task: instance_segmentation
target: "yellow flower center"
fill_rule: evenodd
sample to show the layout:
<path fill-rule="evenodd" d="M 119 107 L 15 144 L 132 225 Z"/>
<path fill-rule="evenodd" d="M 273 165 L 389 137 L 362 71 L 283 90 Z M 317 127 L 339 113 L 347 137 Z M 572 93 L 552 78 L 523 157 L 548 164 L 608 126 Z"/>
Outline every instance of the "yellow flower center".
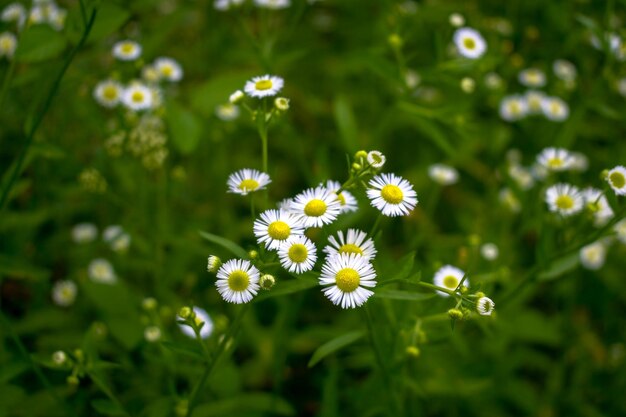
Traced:
<path fill-rule="evenodd" d="M 108 100 L 113 100 L 117 98 L 118 94 L 117 88 L 114 86 L 106 86 L 103 90 L 103 96 Z"/>
<path fill-rule="evenodd" d="M 275 221 L 270 224 L 268 228 L 268 233 L 271 238 L 277 240 L 283 240 L 287 239 L 290 235 L 291 230 L 288 224 L 282 221 Z"/>
<path fill-rule="evenodd" d="M 555 169 L 563 166 L 563 161 L 561 158 L 555 157 L 550 159 L 547 162 L 548 167 Z"/>
<path fill-rule="evenodd" d="M 322 215 L 326 212 L 327 206 L 325 202 L 319 199 L 314 199 L 309 201 L 304 208 L 304 212 L 307 216 L 314 217 L 318 217 Z"/>
<path fill-rule="evenodd" d="M 456 289 L 456 286 L 457 288 L 459 282 L 457 278 L 456 277 L 451 275 L 448 275 L 444 277 L 443 281 L 443 285 L 447 288 L 452 289 Z"/>
<path fill-rule="evenodd" d="M 626 179 L 623 174 L 617 171 L 610 174 L 609 177 L 611 184 L 616 188 L 623 188 L 626 184 Z"/>
<path fill-rule="evenodd" d="M 289 259 L 293 262 L 298 263 L 302 263 L 307 259 L 308 255 L 308 251 L 305 245 L 301 244 L 294 244 L 289 248 L 288 255 Z"/>
<path fill-rule="evenodd" d="M 139 103 L 143 101 L 144 100 L 144 96 L 143 92 L 139 91 L 136 91 L 132 93 L 131 100 L 136 103 Z"/>
<path fill-rule="evenodd" d="M 256 82 L 255 84 L 255 88 L 258 90 L 267 90 L 272 88 L 273 84 L 271 80 L 267 79 L 263 80 L 261 80 Z"/>
<path fill-rule="evenodd" d="M 131 54 L 134 50 L 135 48 L 133 44 L 131 43 L 124 43 L 121 47 L 121 51 L 125 54 Z"/>
<path fill-rule="evenodd" d="M 520 104 L 516 102 L 512 102 L 509 106 L 510 112 L 514 115 L 518 115 L 520 112 L 521 114 L 521 108 Z"/>
<path fill-rule="evenodd" d="M 391 204 L 399 204 L 403 199 L 403 192 L 399 187 L 394 185 L 388 184 L 383 187 L 381 191 L 381 195 L 383 199 L 387 202 Z"/>
<path fill-rule="evenodd" d="M 172 76 L 173 72 L 173 70 L 172 66 L 168 65 L 166 65 L 161 68 L 161 72 L 164 76 L 168 77 Z"/>
<path fill-rule="evenodd" d="M 351 268 L 344 268 L 337 272 L 336 277 L 336 284 L 339 289 L 344 292 L 351 292 L 357 289 L 359 285 L 360 281 L 360 277 L 357 271 Z"/>
<path fill-rule="evenodd" d="M 339 249 L 339 253 L 354 254 L 363 255 L 363 252 L 361 248 L 354 244 L 347 243 L 347 244 L 342 245 Z"/>
<path fill-rule="evenodd" d="M 238 188 L 242 190 L 243 191 L 252 191 L 256 190 L 259 186 L 259 184 L 256 180 L 252 179 L 245 179 L 240 183 Z"/>
<path fill-rule="evenodd" d="M 235 270 L 229 275 L 228 280 L 228 284 L 231 290 L 236 291 L 243 291 L 248 287 L 250 279 L 248 274 L 241 270 Z"/>
<path fill-rule="evenodd" d="M 572 197 L 568 195 L 561 195 L 556 198 L 556 199 L 555 203 L 558 208 L 564 210 L 570 209 L 574 206 L 574 201 Z"/>
<path fill-rule="evenodd" d="M 550 112 L 555 115 L 560 113 L 561 106 L 556 102 L 552 102 L 550 105 Z"/>
<path fill-rule="evenodd" d="M 463 39 L 463 43 L 464 47 L 470 50 L 474 49 L 476 47 L 476 43 L 474 39 L 468 37 Z"/>

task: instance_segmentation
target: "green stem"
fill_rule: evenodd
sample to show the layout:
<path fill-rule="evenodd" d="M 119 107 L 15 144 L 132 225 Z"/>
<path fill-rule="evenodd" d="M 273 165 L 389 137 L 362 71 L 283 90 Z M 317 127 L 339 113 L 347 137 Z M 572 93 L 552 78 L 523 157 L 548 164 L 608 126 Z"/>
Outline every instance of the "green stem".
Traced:
<path fill-rule="evenodd" d="M 49 109 L 53 99 L 59 89 L 60 83 L 68 68 L 77 53 L 82 47 L 87 39 L 95 21 L 97 10 L 94 9 L 78 44 L 73 48 L 63 64 L 62 68 L 57 75 L 40 111 L 37 112 L 33 119 L 33 122 L 29 130 L 23 147 L 18 157 L 17 162 L 8 182 L 4 188 L 0 197 L 0 215 L 4 208 L 11 190 L 20 173 L 27 153 L 32 143 L 35 134 Z"/>
<path fill-rule="evenodd" d="M 453 296 L 457 296 L 456 292 L 452 290 L 432 284 L 424 282 L 419 282 L 418 285 L 423 287 L 426 288 L 430 289 L 447 293 L 449 295 Z"/>
<path fill-rule="evenodd" d="M 383 215 L 379 213 L 375 221 L 369 234 L 369 237 L 373 239 L 380 226 L 380 224 L 382 220 Z"/>
<path fill-rule="evenodd" d="M 90 378 L 108 398 L 116 405 L 125 416 L 131 416 L 131 414 L 125 409 L 123 405 L 114 394 L 100 378 L 100 377 L 95 374 L 90 372 L 89 375 Z"/>

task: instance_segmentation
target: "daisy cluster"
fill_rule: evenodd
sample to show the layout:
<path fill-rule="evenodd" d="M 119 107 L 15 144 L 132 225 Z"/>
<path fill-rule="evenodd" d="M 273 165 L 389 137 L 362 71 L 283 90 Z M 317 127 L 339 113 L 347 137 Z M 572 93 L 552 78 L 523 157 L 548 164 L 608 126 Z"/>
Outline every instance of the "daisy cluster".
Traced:
<path fill-rule="evenodd" d="M 270 123 L 277 116 L 289 109 L 289 99 L 284 97 L 276 97 L 284 86 L 284 79 L 278 76 L 268 74 L 254 77 L 245 83 L 243 90 L 238 90 L 231 94 L 227 103 L 221 104 L 216 107 L 215 113 L 218 118 L 224 121 L 231 121 L 237 119 L 240 115 L 242 106 L 251 116 L 254 120 L 262 111 L 265 115 L 266 123 Z M 272 108 L 266 113 L 259 100 L 274 97 Z M 246 97 L 250 98 L 251 100 L 246 101 Z"/>
<path fill-rule="evenodd" d="M 22 30 L 25 26 L 44 24 L 48 25 L 58 32 L 63 29 L 67 15 L 67 10 L 58 6 L 54 0 L 34 0 L 30 8 L 24 7 L 21 3 L 17 2 L 11 3 L 5 6 L 0 14 L 0 20 L 7 23 L 15 23 L 18 30 Z"/>

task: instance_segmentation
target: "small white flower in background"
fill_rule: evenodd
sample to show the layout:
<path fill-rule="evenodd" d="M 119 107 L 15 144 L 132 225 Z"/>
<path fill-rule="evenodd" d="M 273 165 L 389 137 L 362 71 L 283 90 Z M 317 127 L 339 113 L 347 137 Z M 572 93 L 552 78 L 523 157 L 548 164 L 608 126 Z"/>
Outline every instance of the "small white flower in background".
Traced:
<path fill-rule="evenodd" d="M 537 162 L 535 162 L 530 168 L 531 175 L 532 175 L 534 179 L 538 181 L 542 181 L 546 179 L 550 173 L 550 171 L 546 167 L 542 165 Z"/>
<path fill-rule="evenodd" d="M 601 268 L 605 263 L 606 255 L 607 250 L 606 245 L 603 241 L 597 241 L 581 248 L 579 252 L 579 258 L 582 266 L 587 269 L 592 270 L 597 270 Z"/>
<path fill-rule="evenodd" d="M 457 28 L 462 26 L 465 24 L 465 20 L 463 16 L 461 14 L 457 13 L 451 13 L 449 17 L 449 22 L 453 27 L 457 27 Z"/>
<path fill-rule="evenodd" d="M 224 263 L 217 272 L 217 277 L 216 286 L 220 294 L 225 301 L 238 304 L 250 302 L 257 293 L 260 288 L 258 283 L 260 275 L 259 270 L 246 260 L 233 259 Z"/>
<path fill-rule="evenodd" d="M 502 119 L 506 121 L 515 121 L 519 120 L 523 118 L 527 115 L 528 111 L 528 106 L 526 101 L 524 97 L 519 95 L 511 95 L 503 98 L 500 103 L 499 108 L 499 114 Z"/>
<path fill-rule="evenodd" d="M 333 304 L 338 305 L 345 309 L 358 307 L 365 303 L 373 292 L 363 287 L 372 288 L 376 286 L 376 273 L 373 267 L 366 257 L 355 254 L 340 254 L 329 258 L 323 266 L 319 279 L 320 285 L 325 287 L 322 291 Z"/>
<path fill-rule="evenodd" d="M 622 78 L 617 81 L 617 87 L 616 85 L 617 90 L 622 96 L 626 97 L 626 77 Z"/>
<path fill-rule="evenodd" d="M 111 249 L 115 252 L 122 253 L 126 252 L 128 249 L 130 245 L 131 241 L 131 236 L 127 233 L 123 233 L 112 241 L 110 244 Z"/>
<path fill-rule="evenodd" d="M 64 365 L 67 360 L 67 356 L 65 352 L 59 350 L 53 353 L 52 358 L 53 363 L 58 366 Z"/>
<path fill-rule="evenodd" d="M 396 216 L 407 215 L 412 211 L 418 202 L 417 195 L 412 186 L 407 180 L 394 174 L 382 174 L 376 176 L 369 181 L 368 188 L 366 192 L 372 206 L 381 211 L 383 215 L 392 217 Z"/>
<path fill-rule="evenodd" d="M 289 271 L 298 274 L 312 270 L 317 259 L 317 250 L 314 244 L 304 235 L 291 237 L 279 247 L 278 254 L 282 267 Z"/>
<path fill-rule="evenodd" d="M 486 316 L 490 316 L 494 310 L 495 308 L 495 304 L 490 298 L 486 297 L 480 297 L 477 301 L 476 306 L 477 312 L 481 315 Z"/>
<path fill-rule="evenodd" d="M 51 9 L 48 15 L 48 22 L 53 29 L 57 31 L 61 31 L 64 27 L 67 15 L 67 10 L 59 8 L 55 6 L 55 7 Z"/>
<path fill-rule="evenodd" d="M 480 248 L 480 252 L 482 257 L 488 261 L 492 261 L 496 260 L 499 256 L 499 250 L 497 245 L 493 243 L 484 243 Z"/>
<path fill-rule="evenodd" d="M 274 105 L 277 110 L 282 111 L 286 111 L 288 110 L 290 106 L 289 104 L 290 100 L 284 97 L 279 97 L 274 100 Z"/>
<path fill-rule="evenodd" d="M 221 267 L 222 263 L 220 258 L 214 255 L 210 255 L 207 259 L 207 272 L 216 273 L 220 267 Z"/>
<path fill-rule="evenodd" d="M 518 198 L 510 188 L 506 187 L 500 190 L 499 194 L 499 198 L 500 202 L 510 210 L 516 213 L 520 212 L 521 208 L 521 204 Z"/>
<path fill-rule="evenodd" d="M 75 300 L 77 292 L 77 288 L 76 284 L 72 281 L 68 280 L 63 280 L 55 282 L 55 283 L 52 289 L 52 298 L 55 304 L 60 306 L 65 307 L 69 306 L 73 304 Z"/>
<path fill-rule="evenodd" d="M 453 40 L 460 55 L 470 59 L 476 59 L 481 57 L 486 52 L 487 46 L 485 41 L 479 32 L 474 29 L 467 27 L 456 29 L 453 36 Z"/>
<path fill-rule="evenodd" d="M 587 156 L 580 152 L 572 152 L 571 155 L 573 159 L 573 162 L 571 166 L 571 169 L 575 171 L 583 172 L 587 170 L 589 165 L 589 162 Z"/>
<path fill-rule="evenodd" d="M 26 10 L 21 4 L 17 3 L 11 3 L 4 8 L 1 15 L 0 19 L 5 22 L 16 22 L 19 28 L 23 25 L 26 19 Z"/>
<path fill-rule="evenodd" d="M 13 57 L 17 46 L 17 39 L 15 35 L 9 32 L 4 32 L 0 34 L 0 57 L 5 56 L 9 59 Z"/>
<path fill-rule="evenodd" d="M 444 265 L 434 274 L 433 281 L 434 285 L 453 291 L 455 291 L 465 276 L 465 272 L 458 268 L 451 265 Z M 442 291 L 437 291 L 437 295 L 438 294 L 443 297 L 449 297 L 449 294 Z M 465 279 L 463 282 L 463 286 L 468 287 L 469 285 L 469 280 Z"/>
<path fill-rule="evenodd" d="M 405 82 L 406 86 L 410 89 L 413 89 L 417 87 L 421 82 L 421 76 L 416 71 L 412 70 L 407 70 L 405 74 Z"/>
<path fill-rule="evenodd" d="M 246 82 L 244 89 L 245 93 L 252 97 L 263 98 L 263 97 L 274 96 L 281 90 L 284 84 L 284 80 L 280 77 L 269 75 L 253 77 L 252 80 Z"/>
<path fill-rule="evenodd" d="M 337 193 L 322 186 L 317 187 L 308 189 L 295 196 L 291 205 L 291 212 L 297 215 L 305 228 L 314 227 L 321 227 L 324 225 L 329 224 L 335 221 L 341 212 L 341 205 Z"/>
<path fill-rule="evenodd" d="M 227 184 L 229 188 L 228 192 L 243 195 L 247 195 L 248 193 L 264 189 L 271 181 L 271 180 L 268 174 L 252 169 L 242 169 L 231 174 L 228 179 Z"/>
<path fill-rule="evenodd" d="M 544 92 L 535 90 L 528 90 L 524 95 L 527 105 L 527 114 L 532 114 L 534 115 L 543 113 L 543 109 L 542 105 L 543 101 L 546 97 L 546 95 Z"/>
<path fill-rule="evenodd" d="M 282 210 L 267 210 L 260 214 L 260 218 L 255 220 L 253 227 L 254 234 L 257 238 L 258 244 L 264 244 L 267 249 L 274 250 L 279 248 L 280 244 L 286 241 L 292 236 L 304 234 L 304 224 L 299 220 L 298 216 L 288 211 Z"/>
<path fill-rule="evenodd" d="M 236 104 L 240 102 L 245 96 L 245 95 L 241 90 L 237 90 L 229 96 L 229 102 L 232 104 Z"/>
<path fill-rule="evenodd" d="M 367 162 L 374 168 L 379 169 L 383 167 L 386 161 L 386 158 L 384 154 L 383 155 L 380 151 L 374 150 L 367 153 Z"/>
<path fill-rule="evenodd" d="M 518 75 L 518 79 L 521 84 L 527 87 L 536 88 L 542 87 L 546 85 L 546 76 L 544 72 L 538 69 L 534 68 L 529 68 L 521 71 Z"/>
<path fill-rule="evenodd" d="M 107 284 L 112 284 L 117 282 L 117 277 L 111 264 L 108 260 L 100 258 L 96 258 L 89 263 L 88 270 L 88 274 L 90 279 L 94 282 L 102 283 Z"/>
<path fill-rule="evenodd" d="M 88 243 L 93 241 L 97 238 L 98 230 L 96 226 L 92 223 L 80 223 L 75 225 L 72 229 L 72 238 L 75 243 Z"/>
<path fill-rule="evenodd" d="M 562 121 L 566 120 L 569 116 L 569 107 L 566 102 L 561 99 L 557 97 L 546 97 L 541 101 L 541 105 L 544 116 L 548 119 L 552 121 Z"/>
<path fill-rule="evenodd" d="M 616 233 L 616 237 L 622 244 L 626 244 L 626 218 L 617 222 L 613 227 L 613 229 Z"/>
<path fill-rule="evenodd" d="M 549 207 L 550 211 L 561 214 L 563 216 L 569 216 L 577 213 L 582 210 L 584 203 L 583 196 L 577 187 L 570 184 L 563 183 L 559 183 L 547 188 L 545 195 L 545 200 Z"/>
<path fill-rule="evenodd" d="M 534 186 L 535 182 L 534 178 L 530 171 L 522 166 L 516 165 L 511 165 L 508 170 L 509 176 L 518 184 L 521 189 L 525 190 L 529 190 Z"/>
<path fill-rule="evenodd" d="M 485 85 L 488 89 L 495 90 L 501 88 L 503 84 L 502 78 L 496 73 L 494 72 L 490 72 L 485 75 L 484 80 Z"/>
<path fill-rule="evenodd" d="M 135 60 L 140 57 L 142 51 L 142 47 L 137 42 L 129 40 L 124 40 L 114 44 L 112 51 L 113 56 L 119 60 L 126 61 L 131 61 Z"/>
<path fill-rule="evenodd" d="M 429 166 L 428 171 L 428 175 L 432 180 L 440 185 L 451 185 L 457 183 L 459 175 L 457 170 L 453 167 L 445 164 L 438 163 Z"/>
<path fill-rule="evenodd" d="M 586 208 L 594 215 L 594 224 L 599 227 L 607 223 L 609 219 L 613 217 L 614 213 L 602 191 L 591 187 L 590 187 L 583 190 L 582 192 Z"/>
<path fill-rule="evenodd" d="M 231 7 L 235 7 L 240 5 L 242 4 L 244 0 L 215 0 L 214 4 L 214 8 L 217 10 L 222 11 L 226 11 L 230 9 Z"/>
<path fill-rule="evenodd" d="M 230 103 L 225 104 L 217 105 L 215 111 L 216 116 L 223 121 L 232 121 L 237 119 L 240 115 L 240 110 L 238 106 Z"/>
<path fill-rule="evenodd" d="M 339 193 L 336 192 L 341 188 L 341 184 L 338 181 L 328 180 L 325 185 L 325 188 L 332 191 L 336 194 L 340 204 L 340 212 L 343 213 L 350 212 L 354 212 L 358 210 L 358 203 L 356 199 L 350 192 L 343 190 Z"/>
<path fill-rule="evenodd" d="M 46 18 L 46 17 L 43 6 L 35 5 L 36 6 L 32 7 L 29 13 L 28 18 L 28 23 L 31 24 L 40 24 L 45 22 Z"/>
<path fill-rule="evenodd" d="M 469 94 L 474 92 L 476 83 L 474 79 L 469 77 L 464 77 L 461 81 L 460 85 L 463 92 Z"/>
<path fill-rule="evenodd" d="M 328 237 L 329 245 L 322 250 L 330 257 L 340 254 L 354 254 L 362 256 L 371 261 L 375 256 L 377 252 L 373 240 L 367 237 L 367 233 L 357 229 L 348 229 L 344 236 L 344 231 L 339 231 L 336 233 L 337 239 L 333 236 Z"/>
<path fill-rule="evenodd" d="M 123 234 L 124 234 L 124 229 L 119 225 L 111 225 L 106 227 L 103 231 L 102 235 L 103 241 L 108 242 L 106 243 L 111 243 L 116 239 Z"/>
<path fill-rule="evenodd" d="M 200 331 L 200 336 L 203 340 L 207 338 L 212 334 L 214 326 L 213 322 L 211 318 L 207 312 L 203 309 L 199 307 L 194 306 L 193 311 L 195 314 L 195 320 L 197 325 L 204 323 Z M 190 326 L 179 323 L 178 324 L 179 327 L 184 334 L 191 338 L 196 338 L 195 332 Z"/>
<path fill-rule="evenodd" d="M 290 0 L 254 0 L 255 5 L 258 7 L 270 9 L 281 9 L 288 8 L 290 5 Z"/>
<path fill-rule="evenodd" d="M 114 107 L 120 102 L 123 92 L 123 88 L 120 83 L 114 80 L 106 80 L 97 84 L 94 90 L 93 96 L 99 104 L 105 107 L 110 108 Z"/>
<path fill-rule="evenodd" d="M 135 111 L 146 110 L 154 106 L 155 100 L 154 91 L 147 86 L 141 83 L 136 82 L 126 88 L 123 92 L 121 98 L 122 103 L 129 109 Z"/>
<path fill-rule="evenodd" d="M 171 82 L 176 82 L 180 81 L 183 77 L 183 71 L 181 65 L 175 60 L 171 58 L 167 57 L 161 57 L 156 59 L 153 65 L 156 70 L 159 74 L 161 78 Z"/>
<path fill-rule="evenodd" d="M 162 335 L 161 332 L 160 328 L 157 326 L 149 326 L 145 328 L 144 333 L 144 337 L 148 342 L 152 343 L 156 342 L 160 340 Z"/>
<path fill-rule="evenodd" d="M 626 168 L 620 165 L 611 169 L 607 174 L 606 180 L 617 195 L 626 195 Z"/>
<path fill-rule="evenodd" d="M 564 171 L 570 169 L 574 162 L 571 152 L 562 148 L 549 147 L 542 150 L 537 157 L 537 162 L 550 171 Z"/>
<path fill-rule="evenodd" d="M 570 82 L 575 80 L 577 76 L 577 71 L 575 65 L 569 61 L 560 59 L 554 61 L 553 66 L 553 71 L 556 77 L 564 81 Z"/>
<path fill-rule="evenodd" d="M 161 76 L 158 70 L 152 65 L 147 65 L 143 67 L 141 71 L 142 77 L 148 84 L 153 84 L 158 83 L 158 82 L 161 78 Z"/>

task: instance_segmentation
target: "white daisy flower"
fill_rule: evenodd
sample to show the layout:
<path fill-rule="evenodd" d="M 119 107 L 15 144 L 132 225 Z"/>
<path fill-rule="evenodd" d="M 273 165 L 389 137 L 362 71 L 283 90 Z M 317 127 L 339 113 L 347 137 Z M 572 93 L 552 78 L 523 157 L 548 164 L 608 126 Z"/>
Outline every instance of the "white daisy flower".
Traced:
<path fill-rule="evenodd" d="M 585 207 L 594 215 L 594 224 L 599 227 L 605 225 L 608 221 L 608 220 L 614 216 L 614 212 L 610 206 L 606 198 L 601 190 L 589 187 L 582 191 Z"/>
<path fill-rule="evenodd" d="M 240 110 L 238 106 L 230 103 L 225 104 L 217 105 L 215 111 L 216 116 L 223 121 L 232 121 L 237 119 L 240 114 Z"/>
<path fill-rule="evenodd" d="M 519 120 L 523 118 L 527 115 L 528 111 L 528 105 L 524 97 L 519 95 L 511 95 L 503 98 L 500 103 L 499 108 L 499 114 L 502 119 L 506 121 L 515 121 Z"/>
<path fill-rule="evenodd" d="M 258 7 L 270 9 L 281 9 L 288 8 L 290 5 L 290 0 L 254 0 L 255 5 Z"/>
<path fill-rule="evenodd" d="M 358 203 L 356 199 L 350 192 L 343 190 L 339 193 L 336 192 L 341 188 L 341 184 L 338 181 L 328 180 L 325 185 L 325 188 L 332 191 L 336 194 L 340 204 L 340 213 L 350 212 L 354 212 L 358 210 Z"/>
<path fill-rule="evenodd" d="M 487 46 L 485 41 L 479 32 L 474 29 L 468 27 L 464 27 L 456 30 L 453 36 L 453 40 L 459 53 L 464 57 L 471 59 L 476 59 L 481 57 L 486 52 Z"/>
<path fill-rule="evenodd" d="M 247 196 L 248 193 L 264 189 L 271 181 L 271 180 L 268 174 L 252 169 L 242 169 L 230 175 L 227 182 L 229 188 L 229 192 Z"/>
<path fill-rule="evenodd" d="M 431 179 L 435 182 L 440 185 L 450 185 L 455 184 L 458 180 L 459 175 L 457 170 L 453 167 L 444 164 L 438 163 L 429 166 L 428 170 L 428 174 Z"/>
<path fill-rule="evenodd" d="M 374 150 L 367 153 L 367 162 L 374 168 L 379 169 L 383 167 L 386 161 L 386 157 L 381 152 Z"/>
<path fill-rule="evenodd" d="M 609 184 L 616 194 L 617 195 L 626 195 L 626 168 L 620 165 L 611 169 L 608 173 L 606 179 Z"/>
<path fill-rule="evenodd" d="M 621 96 L 626 97 L 626 77 L 625 77 L 618 80 L 616 86 L 617 90 Z"/>
<path fill-rule="evenodd" d="M 49 11 L 48 16 L 48 22 L 55 31 L 61 31 L 64 27 L 67 16 L 67 10 L 55 7 Z"/>
<path fill-rule="evenodd" d="M 114 252 L 123 253 L 127 251 L 130 245 L 131 241 L 131 236 L 127 233 L 123 233 L 123 234 L 114 239 L 110 244 L 111 248 Z"/>
<path fill-rule="evenodd" d="M 150 109 L 154 104 L 154 91 L 145 85 L 140 83 L 135 83 L 124 89 L 121 98 L 122 103 L 129 109 L 135 111 Z"/>
<path fill-rule="evenodd" d="M 112 108 L 116 106 L 120 101 L 123 93 L 123 89 L 121 85 L 117 81 L 113 80 L 106 80 L 97 84 L 95 89 L 93 95 L 97 102 L 101 105 L 108 108 Z"/>
<path fill-rule="evenodd" d="M 305 228 L 314 227 L 321 227 L 326 224 L 329 224 L 336 220 L 341 211 L 341 206 L 339 198 L 335 192 L 322 186 L 306 190 L 294 197 L 291 206 L 291 211 L 297 215 Z"/>
<path fill-rule="evenodd" d="M 574 163 L 574 159 L 568 149 L 549 147 L 542 150 L 540 154 L 537 157 L 537 162 L 542 166 L 550 171 L 564 171 L 570 169 Z"/>
<path fill-rule="evenodd" d="M 527 105 L 527 114 L 531 114 L 534 115 L 543 113 L 543 109 L 542 104 L 547 95 L 544 92 L 535 90 L 528 90 L 524 95 L 525 100 Z"/>
<path fill-rule="evenodd" d="M 463 16 L 461 14 L 457 13 L 453 13 L 449 15 L 449 22 L 453 27 L 457 27 L 457 28 L 462 26 L 465 24 L 465 20 Z"/>
<path fill-rule="evenodd" d="M 254 221 L 253 230 L 259 244 L 264 244 L 267 249 L 273 250 L 278 249 L 281 243 L 285 242 L 292 236 L 304 234 L 304 227 L 298 216 L 290 212 L 282 210 L 267 210 L 260 214 L 260 218 Z"/>
<path fill-rule="evenodd" d="M 544 116 L 548 119 L 552 121 L 563 121 L 567 119 L 569 115 L 569 107 L 566 102 L 561 99 L 557 97 L 546 97 L 541 101 L 541 105 Z"/>
<path fill-rule="evenodd" d="M 343 309 L 350 308 L 354 308 L 361 305 L 366 302 L 373 292 L 363 287 L 373 288 L 376 284 L 376 273 L 373 267 L 367 258 L 356 254 L 340 254 L 330 258 L 323 265 L 319 280 L 321 286 L 328 286 L 322 290 L 328 299 L 336 305 L 340 305 Z"/>
<path fill-rule="evenodd" d="M 571 155 L 573 159 L 573 162 L 571 166 L 571 169 L 575 171 L 583 172 L 587 170 L 589 165 L 589 162 L 587 156 L 582 153 L 578 152 L 572 152 Z"/>
<path fill-rule="evenodd" d="M 199 307 L 194 306 L 193 311 L 195 315 L 196 324 L 204 323 L 200 331 L 200 336 L 203 340 L 207 338 L 212 334 L 214 326 L 213 322 L 211 318 L 205 310 Z M 191 338 L 196 338 L 194 330 L 189 326 L 184 324 L 178 323 L 180 330 L 186 335 Z"/>
<path fill-rule="evenodd" d="M 577 187 L 569 184 L 559 183 L 547 188 L 545 196 L 545 200 L 549 207 L 550 211 L 561 214 L 563 216 L 569 216 L 577 213 L 582 210 L 584 202 L 582 195 Z"/>
<path fill-rule="evenodd" d="M 450 265 L 444 265 L 436 272 L 433 278 L 433 284 L 439 287 L 445 288 L 451 291 L 455 291 L 465 276 L 465 272 L 458 268 Z M 450 295 L 442 291 L 437 291 L 437 293 L 443 297 L 447 297 Z M 463 282 L 463 286 L 468 287 L 469 285 L 469 280 L 465 279 Z"/>
<path fill-rule="evenodd" d="M 4 32 L 0 34 L 0 57 L 5 56 L 10 59 L 14 54 L 17 47 L 17 39 L 15 35 L 9 32 Z"/>
<path fill-rule="evenodd" d="M 291 272 L 299 274 L 312 270 L 317 259 L 317 250 L 314 244 L 305 235 L 300 235 L 291 237 L 279 247 L 278 254 L 282 267 Z"/>
<path fill-rule="evenodd" d="M 577 76 L 577 70 L 574 64 L 566 60 L 558 59 L 553 62 L 553 71 L 556 76 L 561 80 L 570 82 L 575 80 Z"/>
<path fill-rule="evenodd" d="M 111 243 L 116 239 L 124 234 L 124 230 L 122 226 L 118 225 L 111 225 L 106 227 L 103 231 L 102 236 L 103 241 L 108 242 L 106 243 Z"/>
<path fill-rule="evenodd" d="M 15 21 L 20 28 L 26 20 L 26 10 L 21 4 L 17 3 L 11 3 L 4 8 L 0 17 L 0 20 L 7 22 L 11 22 Z"/>
<path fill-rule="evenodd" d="M 167 57 L 161 57 L 156 59 L 154 63 L 154 67 L 158 72 L 161 78 L 172 82 L 176 82 L 180 81 L 183 77 L 183 71 L 181 65 L 175 60 L 171 58 Z"/>
<path fill-rule="evenodd" d="M 214 8 L 217 10 L 222 11 L 226 11 L 230 9 L 232 7 L 238 6 L 242 4 L 244 0 L 215 0 L 214 4 Z"/>
<path fill-rule="evenodd" d="M 238 304 L 250 302 L 257 293 L 260 287 L 258 283 L 260 275 L 259 270 L 246 260 L 233 259 L 224 263 L 217 272 L 217 279 L 216 284 L 218 291 L 225 301 Z"/>
<path fill-rule="evenodd" d="M 72 228 L 72 240 L 76 243 L 88 243 L 93 241 L 97 238 L 98 231 L 97 227 L 92 223 L 79 223 Z"/>
<path fill-rule="evenodd" d="M 354 254 L 362 256 L 371 261 L 375 256 L 377 252 L 373 240 L 367 237 L 367 233 L 357 229 L 348 229 L 345 235 L 342 231 L 337 231 L 337 239 L 333 236 L 329 236 L 329 245 L 322 250 L 330 257 L 339 254 Z"/>
<path fill-rule="evenodd" d="M 229 96 L 229 102 L 232 104 L 236 104 L 243 100 L 244 96 L 245 97 L 244 93 L 240 90 L 237 90 Z"/>
<path fill-rule="evenodd" d="M 476 309 L 479 314 L 485 316 L 490 316 L 494 310 L 495 308 L 495 304 L 490 298 L 486 297 L 480 297 L 477 301 L 476 305 Z"/>
<path fill-rule="evenodd" d="M 90 279 L 95 282 L 107 284 L 112 284 L 117 282 L 117 277 L 111 264 L 108 260 L 100 258 L 96 258 L 89 263 L 88 270 L 88 274 Z"/>
<path fill-rule="evenodd" d="M 52 289 L 52 298 L 55 304 L 60 306 L 65 307 L 69 306 L 73 304 L 75 300 L 77 292 L 77 288 L 76 284 L 72 281 L 68 280 L 63 280 L 55 282 L 55 283 Z"/>
<path fill-rule="evenodd" d="M 161 339 L 162 334 L 160 328 L 157 326 L 149 326 L 145 328 L 144 333 L 144 337 L 148 342 L 152 343 L 156 342 Z"/>
<path fill-rule="evenodd" d="M 488 89 L 492 90 L 496 90 L 502 87 L 503 83 L 502 78 L 498 74 L 494 72 L 490 72 L 485 75 L 484 80 L 485 85 Z"/>
<path fill-rule="evenodd" d="M 613 227 L 613 229 L 616 233 L 616 237 L 621 243 L 626 244 L 626 218 L 617 222 Z"/>
<path fill-rule="evenodd" d="M 28 18 L 28 22 L 31 24 L 39 24 L 44 23 L 46 19 L 46 15 L 43 7 L 38 5 L 33 7 L 32 7 L 29 13 Z"/>
<path fill-rule="evenodd" d="M 249 96 L 261 98 L 276 95 L 282 88 L 284 84 L 284 80 L 276 76 L 267 75 L 255 77 L 251 80 L 246 82 L 244 90 Z"/>
<path fill-rule="evenodd" d="M 546 76 L 544 72 L 538 69 L 534 68 L 529 68 L 521 71 L 518 75 L 518 79 L 521 84 L 527 87 L 536 88 L 542 87 L 546 85 Z"/>
<path fill-rule="evenodd" d="M 419 73 L 413 70 L 407 70 L 405 74 L 405 82 L 406 86 L 410 89 L 415 89 L 421 82 L 421 77 Z"/>
<path fill-rule="evenodd" d="M 487 260 L 489 261 L 493 261 L 497 259 L 499 255 L 499 249 L 497 245 L 489 242 L 484 244 L 480 247 L 480 252 L 482 257 Z"/>
<path fill-rule="evenodd" d="M 582 266 L 587 269 L 592 270 L 598 270 L 603 266 L 605 262 L 607 249 L 605 243 L 602 241 L 597 241 L 592 243 L 581 248 L 579 252 L 579 258 Z"/>
<path fill-rule="evenodd" d="M 118 59 L 124 61 L 131 61 L 135 60 L 140 57 L 142 50 L 141 45 L 134 41 L 128 40 L 124 40 L 114 44 L 112 51 L 113 56 Z"/>
<path fill-rule="evenodd" d="M 394 216 L 407 215 L 412 211 L 418 202 L 417 195 L 412 186 L 407 180 L 394 174 L 382 174 L 376 176 L 369 181 L 369 188 L 366 192 L 371 201 L 371 205 L 381 211 L 383 215 L 394 217 Z"/>

